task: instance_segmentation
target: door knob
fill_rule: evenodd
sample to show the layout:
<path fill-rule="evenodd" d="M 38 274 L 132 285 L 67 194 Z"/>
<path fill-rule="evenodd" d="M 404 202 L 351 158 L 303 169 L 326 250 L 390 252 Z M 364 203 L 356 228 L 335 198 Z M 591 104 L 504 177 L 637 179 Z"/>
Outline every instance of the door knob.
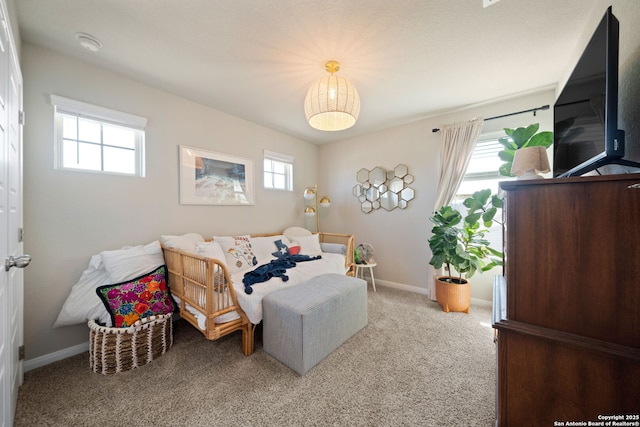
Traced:
<path fill-rule="evenodd" d="M 12 267 L 23 268 L 27 267 L 31 261 L 31 255 L 24 255 L 19 257 L 9 256 L 5 261 L 5 271 L 9 271 Z"/>

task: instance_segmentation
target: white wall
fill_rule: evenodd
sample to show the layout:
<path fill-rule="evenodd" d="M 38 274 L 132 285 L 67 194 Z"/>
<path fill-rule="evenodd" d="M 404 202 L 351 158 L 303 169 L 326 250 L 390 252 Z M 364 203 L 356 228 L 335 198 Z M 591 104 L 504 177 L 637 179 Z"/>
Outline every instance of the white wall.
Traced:
<path fill-rule="evenodd" d="M 27 123 L 24 129 L 25 250 L 34 260 L 25 272 L 25 355 L 30 359 L 88 341 L 87 325 L 51 329 L 56 317 L 71 288 L 87 265 L 90 256 L 104 250 L 152 242 L 162 235 L 195 231 L 209 237 L 215 234 L 275 232 L 292 225 L 303 225 L 303 200 L 300 196 L 305 185 L 316 182 L 317 146 L 202 106 L 113 73 L 24 43 L 22 66 L 25 84 L 24 101 Z M 149 118 L 146 135 L 146 178 L 137 178 L 53 170 L 53 108 L 48 101 L 52 93 Z M 255 180 L 255 206 L 185 206 L 179 204 L 178 147 L 182 144 L 253 159 Z M 262 189 L 262 157 L 264 149 L 293 155 L 295 173 L 294 192 L 270 191 Z"/>
<path fill-rule="evenodd" d="M 331 207 L 325 214 L 323 229 L 355 233 L 356 243 L 365 241 L 373 244 L 378 265 L 375 269 L 376 278 L 391 285 L 399 284 L 412 287 L 417 291 L 426 293 L 430 282 L 429 267 L 430 251 L 427 243 L 432 225 L 428 219 L 434 208 L 436 188 L 439 174 L 440 143 L 441 133 L 433 133 L 432 129 L 441 127 L 445 124 L 468 120 L 478 116 L 490 117 L 547 105 L 553 106 L 554 89 L 540 92 L 478 106 L 454 113 L 415 122 L 384 131 L 326 145 L 320 147 L 320 170 L 331 173 L 320 172 L 322 185 L 333 201 Z M 379 209 L 366 214 L 360 210 L 360 203 L 352 194 L 352 187 L 357 184 L 356 173 L 361 167 L 370 170 L 377 166 L 392 170 L 398 164 L 405 164 L 416 180 L 410 185 L 415 191 L 415 199 L 409 202 L 408 208 L 389 211 Z M 553 131 L 552 108 L 538 112 L 536 118 L 530 113 L 485 122 L 482 133 L 499 131 L 506 127 L 518 127 L 540 122 L 541 130 Z M 491 301 L 493 276 L 496 272 L 478 273 L 472 278 L 472 298 Z"/>
<path fill-rule="evenodd" d="M 430 235 L 431 225 L 428 220 L 433 208 L 438 175 L 438 161 L 440 153 L 440 135 L 431 132 L 431 128 L 438 128 L 447 123 L 468 120 L 477 116 L 490 117 L 549 104 L 552 108 L 556 97 L 554 89 L 497 102 L 491 102 L 442 116 L 429 118 L 385 131 L 346 140 L 320 147 L 320 165 L 321 185 L 334 202 L 325 216 L 322 228 L 354 233 L 358 242 L 366 241 L 374 245 L 378 266 L 375 270 L 376 276 L 382 281 L 414 287 L 417 291 L 426 293 L 430 279 L 428 273 L 430 254 L 427 241 Z M 611 4 L 620 24 L 619 108 L 619 127 L 626 131 L 628 157 L 640 162 L 640 86 L 640 27 L 635 24 L 640 21 L 640 10 L 637 0 L 601 0 L 592 9 L 591 17 L 575 50 L 566 54 L 571 59 L 566 72 L 568 77 L 606 9 Z M 405 211 L 398 209 L 388 212 L 381 209 L 367 214 L 361 213 L 357 200 L 350 193 L 356 182 L 355 174 L 361 168 L 371 169 L 376 166 L 391 168 L 401 163 L 407 165 L 416 180 L 411 186 L 416 190 L 416 197 Z M 537 117 L 527 114 L 486 122 L 482 132 L 498 131 L 505 127 L 517 127 L 539 122 L 542 130 L 553 130 L 553 111 L 538 112 Z M 472 298 L 490 301 L 492 280 L 495 270 L 472 277 Z M 535 72 L 535 62 L 523 66 L 523 73 Z"/>
<path fill-rule="evenodd" d="M 440 150 L 440 135 L 431 132 L 432 128 L 478 116 L 488 117 L 553 103 L 555 96 L 552 90 L 478 106 L 433 118 L 428 118 L 384 131 L 318 147 L 185 100 L 118 75 L 29 45 L 23 45 L 22 67 L 25 87 L 24 102 L 27 118 L 24 134 L 25 152 L 25 251 L 35 258 L 25 273 L 25 339 L 27 360 L 85 342 L 89 336 L 86 325 L 56 329 L 50 328 L 73 283 L 77 280 L 92 254 L 124 245 L 146 243 L 163 234 L 197 231 L 204 234 L 276 231 L 292 224 L 315 226 L 301 217 L 303 201 L 300 195 L 305 185 L 320 184 L 320 193 L 332 197 L 332 207 L 321 212 L 321 230 L 356 234 L 356 242 L 368 241 L 374 245 L 379 263 L 375 274 L 380 280 L 426 292 L 428 285 L 428 262 L 430 255 L 427 242 L 431 225 L 428 220 L 433 208 Z M 147 135 L 147 178 L 139 179 L 53 171 L 53 110 L 47 101 L 50 92 L 150 118 Z M 256 205 L 252 207 L 182 206 L 178 204 L 178 147 L 181 143 L 254 159 L 258 172 L 263 148 L 295 156 L 296 191 L 292 194 L 260 190 L 260 173 L 256 174 Z M 574 64 L 609 2 L 621 23 L 619 124 L 627 133 L 627 149 L 640 159 L 640 31 L 640 10 L 636 0 L 600 0 L 585 28 L 582 44 L 576 47 Z M 402 162 L 417 179 L 412 185 L 417 195 L 406 210 L 361 212 L 357 201 L 351 194 L 357 169 L 379 166 L 391 168 Z M 486 122 L 484 132 L 541 122 L 543 130 L 552 130 L 551 111 Z M 492 273 L 473 277 L 472 297 L 490 301 Z M 535 72 L 535 64 L 527 64 L 522 73 Z"/>

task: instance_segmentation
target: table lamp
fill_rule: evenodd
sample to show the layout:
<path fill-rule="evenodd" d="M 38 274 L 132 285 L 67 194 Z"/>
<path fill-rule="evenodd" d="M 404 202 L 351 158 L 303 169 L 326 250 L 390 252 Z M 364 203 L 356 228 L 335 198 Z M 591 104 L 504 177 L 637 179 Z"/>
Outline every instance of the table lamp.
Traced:
<path fill-rule="evenodd" d="M 533 179 L 539 179 L 543 177 L 537 173 L 546 173 L 550 171 L 549 163 L 545 147 L 541 146 L 535 146 L 531 147 L 526 147 L 515 151 L 511 171 L 511 175 L 516 176 L 518 180 Z"/>

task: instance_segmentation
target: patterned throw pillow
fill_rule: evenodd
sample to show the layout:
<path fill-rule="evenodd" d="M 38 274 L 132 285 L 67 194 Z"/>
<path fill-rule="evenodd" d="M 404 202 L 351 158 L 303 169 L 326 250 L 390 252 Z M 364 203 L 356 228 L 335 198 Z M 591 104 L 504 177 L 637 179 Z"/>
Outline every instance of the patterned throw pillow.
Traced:
<path fill-rule="evenodd" d="M 129 327 L 142 318 L 154 315 L 169 314 L 176 311 L 177 307 L 171 296 L 166 280 L 167 268 L 163 265 L 151 272 L 135 279 L 112 285 L 100 286 L 95 290 L 111 316 L 113 327 Z"/>
<path fill-rule="evenodd" d="M 258 264 L 257 258 L 253 252 L 250 238 L 247 234 L 246 236 L 214 236 L 214 242 L 218 242 L 225 253 L 226 264 L 230 274 L 246 270 Z"/>

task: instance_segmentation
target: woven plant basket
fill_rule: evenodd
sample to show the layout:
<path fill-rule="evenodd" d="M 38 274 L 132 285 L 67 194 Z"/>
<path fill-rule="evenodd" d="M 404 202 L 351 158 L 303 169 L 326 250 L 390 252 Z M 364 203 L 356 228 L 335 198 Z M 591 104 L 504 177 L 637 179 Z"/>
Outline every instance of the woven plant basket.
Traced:
<path fill-rule="evenodd" d="M 172 345 L 172 314 L 145 317 L 128 328 L 116 328 L 100 326 L 92 320 L 87 323 L 90 329 L 90 367 L 94 372 L 104 374 L 112 374 L 129 370 L 149 363 L 154 359 L 164 354 Z"/>

